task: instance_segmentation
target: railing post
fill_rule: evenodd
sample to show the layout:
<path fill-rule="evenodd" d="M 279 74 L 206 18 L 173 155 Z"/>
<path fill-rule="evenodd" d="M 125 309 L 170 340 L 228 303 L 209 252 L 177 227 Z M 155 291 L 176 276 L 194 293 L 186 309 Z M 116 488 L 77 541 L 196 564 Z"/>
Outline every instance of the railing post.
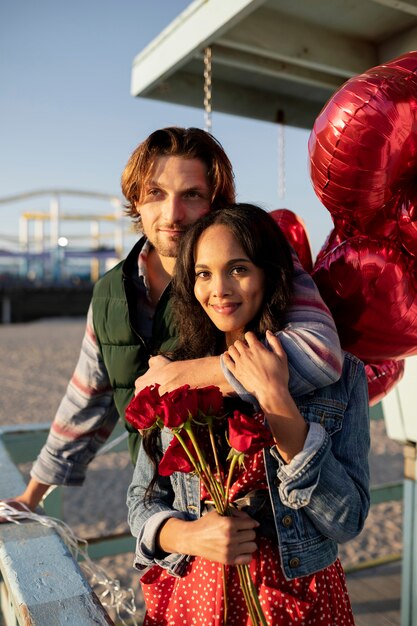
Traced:
<path fill-rule="evenodd" d="M 414 626 L 417 622 L 417 590 L 416 586 L 417 576 L 417 561 L 416 557 L 417 539 L 417 467 L 416 444 L 410 442 L 404 445 L 404 488 L 403 535 L 402 583 L 401 604 L 401 626 Z"/>
<path fill-rule="evenodd" d="M 18 626 L 18 625 L 12 601 L 6 585 L 0 574 L 0 626 Z"/>
<path fill-rule="evenodd" d="M 1 302 L 1 323 L 4 324 L 10 324 L 12 319 L 12 309 L 11 298 L 8 294 L 4 294 L 2 299 Z"/>

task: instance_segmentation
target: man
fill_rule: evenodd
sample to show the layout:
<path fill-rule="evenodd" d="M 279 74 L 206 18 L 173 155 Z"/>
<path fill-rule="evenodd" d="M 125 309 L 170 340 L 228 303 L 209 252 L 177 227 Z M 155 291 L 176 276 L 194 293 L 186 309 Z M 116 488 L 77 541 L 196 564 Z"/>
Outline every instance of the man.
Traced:
<path fill-rule="evenodd" d="M 223 374 L 218 357 L 170 363 L 162 356 L 150 359 L 151 369 L 146 375 L 150 357 L 170 347 L 173 337 L 169 314 L 169 285 L 174 268 L 179 240 L 187 227 L 210 210 L 234 202 L 235 192 L 232 167 L 222 147 L 211 135 L 200 129 L 167 128 L 153 132 L 133 153 L 122 175 L 122 191 L 127 200 L 127 211 L 145 233 L 124 261 L 107 273 L 95 286 L 78 364 L 51 427 L 47 441 L 32 469 L 31 478 L 25 492 L 12 500 L 34 509 L 51 485 L 82 485 L 88 465 L 110 434 L 133 394 L 136 379 L 140 377 L 138 386 L 159 382 L 169 389 L 188 382 L 191 386 L 217 384 L 225 394 L 241 389 L 229 374 Z M 288 357 L 290 372 L 290 390 L 295 396 L 329 384 L 340 377 L 342 360 L 340 346 L 334 323 L 312 280 L 296 260 L 293 304 L 287 316 L 287 324 L 279 335 Z M 131 429 L 129 436 L 129 447 L 132 459 L 136 458 L 139 442 L 138 434 Z"/>

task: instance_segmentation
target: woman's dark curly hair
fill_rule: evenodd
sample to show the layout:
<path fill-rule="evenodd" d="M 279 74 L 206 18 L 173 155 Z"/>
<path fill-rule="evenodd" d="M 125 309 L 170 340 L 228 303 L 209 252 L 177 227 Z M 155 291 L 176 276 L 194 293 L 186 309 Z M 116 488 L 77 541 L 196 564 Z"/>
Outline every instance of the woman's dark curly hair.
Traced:
<path fill-rule="evenodd" d="M 248 324 L 246 330 L 252 330 L 260 336 L 265 335 L 266 330 L 277 331 L 282 327 L 282 318 L 291 300 L 293 277 L 293 263 L 291 249 L 279 226 L 267 212 L 254 205 L 237 203 L 208 213 L 191 226 L 181 240 L 174 273 L 171 296 L 172 311 L 178 337 L 177 347 L 168 355 L 175 360 L 197 358 L 221 353 L 225 349 L 224 334 L 216 328 L 204 311 L 194 295 L 195 273 L 195 252 L 198 241 L 203 232 L 212 225 L 224 225 L 230 230 L 249 258 L 256 266 L 264 271 L 264 294 L 260 310 L 254 319 Z M 154 475 L 145 495 L 145 501 L 150 502 L 157 477 L 157 466 L 162 454 L 158 446 L 158 428 L 143 433 L 142 445 L 154 467 Z"/>
<path fill-rule="evenodd" d="M 275 333 L 280 329 L 283 316 L 289 304 L 292 295 L 293 265 L 291 249 L 283 233 L 272 217 L 264 210 L 254 205 L 241 203 L 236 203 L 208 213 L 191 226 L 182 238 L 176 263 L 172 287 L 172 306 L 175 324 L 179 339 L 173 357 L 177 359 L 199 358 L 211 354 L 220 354 L 224 348 L 224 334 L 218 330 L 206 314 L 194 295 L 195 273 L 195 249 L 201 234 L 212 225 L 224 225 L 230 230 L 249 258 L 256 266 L 264 271 L 265 279 L 265 288 L 261 307 L 257 315 L 248 325 L 246 330 L 251 330 L 262 337 L 268 329 Z"/>

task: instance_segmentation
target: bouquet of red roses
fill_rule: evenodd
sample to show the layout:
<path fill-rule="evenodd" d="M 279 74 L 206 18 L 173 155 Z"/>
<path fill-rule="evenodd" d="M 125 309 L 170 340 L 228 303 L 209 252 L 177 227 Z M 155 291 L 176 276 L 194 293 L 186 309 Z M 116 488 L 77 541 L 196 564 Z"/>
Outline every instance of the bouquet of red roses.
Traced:
<path fill-rule="evenodd" d="M 159 395 L 159 384 L 145 388 L 134 397 L 126 409 L 126 420 L 140 431 L 157 428 L 169 428 L 174 435 L 158 466 L 159 475 L 168 476 L 175 472 L 196 472 L 217 511 L 221 515 L 232 515 L 233 506 L 228 497 L 236 465 L 242 465 L 245 458 L 274 443 L 270 431 L 260 422 L 248 417 L 239 411 L 234 411 L 232 416 L 224 416 L 223 397 L 219 388 L 214 386 L 195 388 L 185 385 L 163 395 Z M 247 606 L 249 615 L 254 626 L 267 625 L 248 566 L 237 565 L 240 582 Z M 216 442 L 216 433 L 219 427 L 227 425 L 226 439 L 228 443 L 227 468 L 220 462 Z"/>

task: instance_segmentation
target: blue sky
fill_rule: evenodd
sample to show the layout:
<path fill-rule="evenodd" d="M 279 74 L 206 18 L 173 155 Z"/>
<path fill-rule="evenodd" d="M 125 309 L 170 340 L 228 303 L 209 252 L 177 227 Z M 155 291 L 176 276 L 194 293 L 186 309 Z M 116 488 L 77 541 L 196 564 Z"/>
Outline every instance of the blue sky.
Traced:
<path fill-rule="evenodd" d="M 130 154 L 137 144 L 156 128 L 169 125 L 204 126 L 203 110 L 132 97 L 129 92 L 132 59 L 173 19 L 190 4 L 190 0 L 75 0 L 68 2 L 60 0 L 17 0 L 13 2 L 1 0 L 0 8 L 0 197 L 47 188 L 69 188 L 96 191 L 120 195 L 120 175 Z M 310 183 L 307 164 L 308 131 L 288 128 L 285 133 L 286 151 L 286 193 L 284 199 L 278 198 L 278 136 L 274 125 L 215 112 L 215 75 L 213 81 L 213 134 L 220 140 L 234 165 L 239 200 L 255 202 L 270 210 L 281 207 L 289 208 L 299 214 L 306 223 L 314 254 L 321 248 L 332 225 L 328 212 L 317 200 Z M 18 216 L 22 210 L 40 209 L 39 201 L 0 205 L 1 232 L 17 234 Z M 90 211 L 85 200 L 80 210 Z"/>

